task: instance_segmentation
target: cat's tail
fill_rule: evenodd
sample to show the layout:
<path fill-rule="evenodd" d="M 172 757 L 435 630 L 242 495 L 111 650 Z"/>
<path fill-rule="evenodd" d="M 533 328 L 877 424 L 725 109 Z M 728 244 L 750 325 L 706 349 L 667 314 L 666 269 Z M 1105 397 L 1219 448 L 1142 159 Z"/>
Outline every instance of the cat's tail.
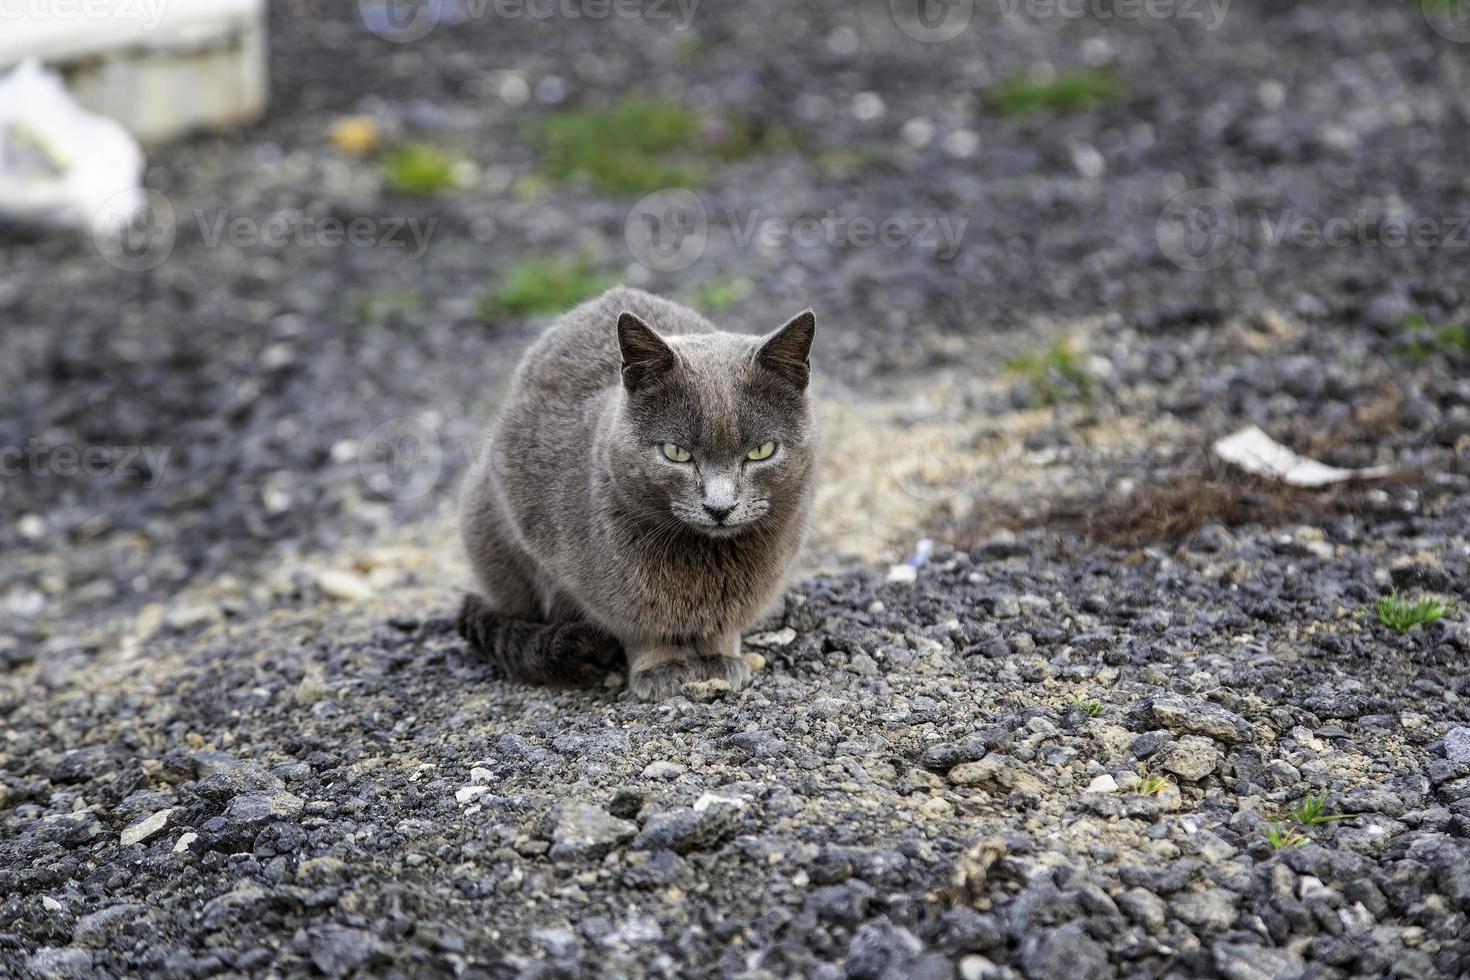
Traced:
<path fill-rule="evenodd" d="M 456 624 L 460 635 L 510 678 L 537 684 L 551 684 L 585 681 L 601 675 L 597 672 L 614 665 L 623 654 L 617 639 L 588 622 L 533 623 L 509 618 L 495 612 L 480 595 L 467 593 Z"/>

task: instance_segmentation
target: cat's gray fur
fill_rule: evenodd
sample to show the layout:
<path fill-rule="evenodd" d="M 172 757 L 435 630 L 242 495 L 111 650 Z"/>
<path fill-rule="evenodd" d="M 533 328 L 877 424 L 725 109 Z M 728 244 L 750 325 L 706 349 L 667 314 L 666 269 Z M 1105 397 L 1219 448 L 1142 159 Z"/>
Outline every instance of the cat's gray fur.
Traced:
<path fill-rule="evenodd" d="M 723 332 L 686 307 L 634 289 L 617 287 L 561 316 L 525 355 L 464 493 L 460 531 L 483 594 L 467 596 L 460 624 L 462 632 L 511 675 L 538 682 L 558 678 L 626 653 L 632 693 L 647 700 L 668 697 L 686 681 L 723 679 L 738 689 L 750 680 L 739 637 L 778 597 L 803 538 L 812 502 L 817 440 L 807 388 L 814 319 L 809 310 L 762 338 Z M 662 444 L 671 442 L 694 453 L 692 462 L 677 464 L 663 456 Z M 770 440 L 779 445 L 770 460 L 747 461 L 746 452 Z"/>

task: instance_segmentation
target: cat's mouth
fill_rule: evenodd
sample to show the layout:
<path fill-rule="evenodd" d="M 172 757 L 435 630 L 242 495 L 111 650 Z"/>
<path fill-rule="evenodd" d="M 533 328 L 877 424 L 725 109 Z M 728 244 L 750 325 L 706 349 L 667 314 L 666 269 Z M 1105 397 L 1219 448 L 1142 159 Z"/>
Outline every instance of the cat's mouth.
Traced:
<path fill-rule="evenodd" d="M 715 538 L 729 538 L 739 535 L 754 523 L 753 519 L 732 520 L 728 518 L 717 521 L 707 519 L 699 520 L 690 520 L 686 518 L 683 522 L 694 530 L 707 536 Z"/>
<path fill-rule="evenodd" d="M 759 515 L 737 517 L 731 514 L 721 518 L 713 518 L 704 514 L 690 514 L 682 513 L 676 508 L 675 515 L 685 526 L 698 533 L 714 538 L 729 538 L 737 536 L 754 524 Z"/>
<path fill-rule="evenodd" d="M 732 523 L 728 521 L 723 521 L 718 523 L 697 527 L 700 531 L 713 538 L 728 538 L 736 536 L 748 528 L 753 521 L 742 521 L 738 523 Z"/>

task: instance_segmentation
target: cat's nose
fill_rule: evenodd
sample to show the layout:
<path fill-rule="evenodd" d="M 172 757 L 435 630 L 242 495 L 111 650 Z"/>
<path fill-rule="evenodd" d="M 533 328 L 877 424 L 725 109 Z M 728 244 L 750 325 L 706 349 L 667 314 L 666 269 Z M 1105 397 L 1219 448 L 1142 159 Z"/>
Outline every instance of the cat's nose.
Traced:
<path fill-rule="evenodd" d="M 734 508 L 733 506 L 713 506 L 706 502 L 703 506 L 707 513 L 717 522 L 721 522 Z"/>

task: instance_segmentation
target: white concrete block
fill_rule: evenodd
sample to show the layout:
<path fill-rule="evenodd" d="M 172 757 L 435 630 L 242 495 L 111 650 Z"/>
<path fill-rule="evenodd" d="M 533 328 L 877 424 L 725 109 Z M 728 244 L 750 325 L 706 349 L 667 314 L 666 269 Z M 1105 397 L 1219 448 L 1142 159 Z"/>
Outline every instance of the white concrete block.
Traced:
<path fill-rule="evenodd" d="M 63 74 L 74 97 L 85 107 L 118 120 L 142 141 L 159 141 L 193 129 L 247 122 L 263 114 L 268 94 L 265 0 L 0 0 L 0 72 L 32 55 Z"/>

